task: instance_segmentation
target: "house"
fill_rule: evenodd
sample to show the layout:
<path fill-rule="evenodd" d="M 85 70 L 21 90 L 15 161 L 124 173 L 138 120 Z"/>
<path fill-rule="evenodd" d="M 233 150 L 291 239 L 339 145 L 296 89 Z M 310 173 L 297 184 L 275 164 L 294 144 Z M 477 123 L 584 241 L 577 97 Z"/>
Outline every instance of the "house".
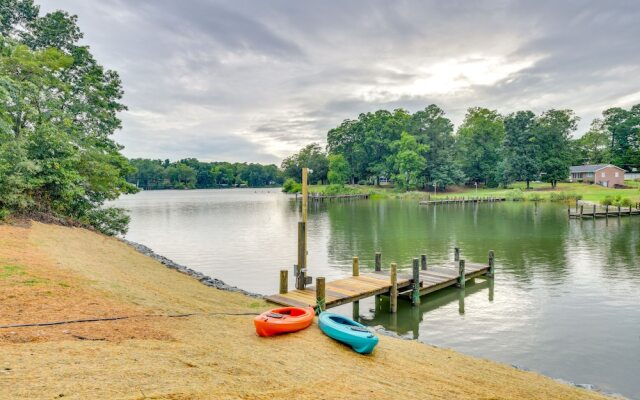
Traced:
<path fill-rule="evenodd" d="M 624 186 L 625 170 L 610 164 L 600 164 L 598 165 L 592 165 L 570 166 L 570 182 L 587 182 L 597 184 L 606 187 Z"/>

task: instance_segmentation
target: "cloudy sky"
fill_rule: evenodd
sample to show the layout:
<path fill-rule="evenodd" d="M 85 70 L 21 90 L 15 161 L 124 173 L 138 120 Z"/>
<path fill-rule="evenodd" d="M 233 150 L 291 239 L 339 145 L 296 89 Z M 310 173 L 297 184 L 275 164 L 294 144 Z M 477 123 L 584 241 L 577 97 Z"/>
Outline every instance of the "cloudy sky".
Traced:
<path fill-rule="evenodd" d="M 39 0 L 43 12 L 60 8 L 78 16 L 84 39 L 102 64 L 121 73 L 129 111 L 122 114 L 124 128 L 115 135 L 129 157 L 172 158 L 196 157 L 205 160 L 276 162 L 314 140 L 324 144 L 327 130 L 362 112 L 402 107 L 412 112 L 434 103 L 440 105 L 457 126 L 470 106 L 485 106 L 507 113 L 524 108 L 538 112 L 551 108 L 572 108 L 581 119 L 579 136 L 606 107 L 640 104 L 640 2 L 634 1 L 364 1 L 346 0 L 301 1 L 257 0 L 253 1 L 175 0 Z"/>

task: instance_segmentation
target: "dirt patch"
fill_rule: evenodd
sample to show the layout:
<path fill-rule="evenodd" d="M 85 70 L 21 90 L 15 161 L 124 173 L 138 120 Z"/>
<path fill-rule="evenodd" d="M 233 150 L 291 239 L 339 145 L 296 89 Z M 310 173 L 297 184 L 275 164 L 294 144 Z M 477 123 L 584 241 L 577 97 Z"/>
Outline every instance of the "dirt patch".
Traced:
<path fill-rule="evenodd" d="M 0 325 L 8 325 L 50 322 L 73 319 L 95 318 L 130 315 L 144 315 L 153 311 L 117 301 L 103 291 L 92 288 L 88 279 L 79 276 L 52 259 L 36 246 L 30 244 L 30 228 L 0 225 L 0 303 L 2 307 L 0 314 Z M 74 324 L 62 326 L 0 329 L 0 342 L 19 343 L 66 339 L 98 338 L 102 340 L 120 340 L 134 338 L 166 338 L 170 337 L 155 319 L 138 319 L 131 321 L 122 321 L 109 324 L 98 323 L 84 324 Z"/>

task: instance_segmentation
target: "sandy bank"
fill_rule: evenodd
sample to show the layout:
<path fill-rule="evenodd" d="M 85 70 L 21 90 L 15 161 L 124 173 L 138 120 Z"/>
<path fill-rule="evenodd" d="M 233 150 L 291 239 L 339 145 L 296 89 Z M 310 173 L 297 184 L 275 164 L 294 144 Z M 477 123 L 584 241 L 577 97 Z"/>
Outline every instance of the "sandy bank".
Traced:
<path fill-rule="evenodd" d="M 58 397 L 84 399 L 113 398 L 142 399 L 346 399 L 594 399 L 605 398 L 596 393 L 562 384 L 537 374 L 413 342 L 383 336 L 373 356 L 361 356 L 324 336 L 315 325 L 301 333 L 266 339 L 258 338 L 254 332 L 250 316 L 211 314 L 258 312 L 269 307 L 263 300 L 205 286 L 188 276 L 164 267 L 118 240 L 80 229 L 33 223 L 29 228 L 0 226 L 0 325 L 100 316 L 145 316 L 123 320 L 47 327 L 0 329 L 0 398 L 49 399 Z M 157 316 L 178 313 L 199 313 L 193 316 L 180 318 Z"/>

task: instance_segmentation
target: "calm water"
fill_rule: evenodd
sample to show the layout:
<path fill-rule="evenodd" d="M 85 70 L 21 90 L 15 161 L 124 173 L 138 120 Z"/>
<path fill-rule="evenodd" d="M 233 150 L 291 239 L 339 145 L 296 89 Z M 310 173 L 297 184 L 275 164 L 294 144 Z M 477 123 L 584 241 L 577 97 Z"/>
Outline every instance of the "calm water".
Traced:
<path fill-rule="evenodd" d="M 408 269 L 413 257 L 426 253 L 431 264 L 453 259 L 453 247 L 462 248 L 462 257 L 471 262 L 484 262 L 490 249 L 495 250 L 497 275 L 494 282 L 478 279 L 463 292 L 453 288 L 425 297 L 419 309 L 401 301 L 397 316 L 387 314 L 388 302 L 383 298 L 378 305 L 371 299 L 361 302 L 358 311 L 347 305 L 335 310 L 350 316 L 355 312 L 364 324 L 383 326 L 401 335 L 439 346 L 451 347 L 462 352 L 538 371 L 544 374 L 578 383 L 590 383 L 606 391 L 640 399 L 640 218 L 568 221 L 563 205 L 512 203 L 426 207 L 417 205 L 416 201 L 372 200 L 310 206 L 308 230 L 310 275 L 331 278 L 347 276 L 351 273 L 351 256 L 360 256 L 361 270 L 372 269 L 374 252 L 382 251 L 384 265 L 395 262 Z M 132 219 L 127 238 L 147 245 L 159 253 L 211 276 L 251 291 L 267 294 L 277 293 L 280 268 L 291 268 L 296 261 L 297 209 L 290 197 L 275 190 L 240 190 L 149 191 L 121 198 L 115 204 L 130 210 Z"/>

